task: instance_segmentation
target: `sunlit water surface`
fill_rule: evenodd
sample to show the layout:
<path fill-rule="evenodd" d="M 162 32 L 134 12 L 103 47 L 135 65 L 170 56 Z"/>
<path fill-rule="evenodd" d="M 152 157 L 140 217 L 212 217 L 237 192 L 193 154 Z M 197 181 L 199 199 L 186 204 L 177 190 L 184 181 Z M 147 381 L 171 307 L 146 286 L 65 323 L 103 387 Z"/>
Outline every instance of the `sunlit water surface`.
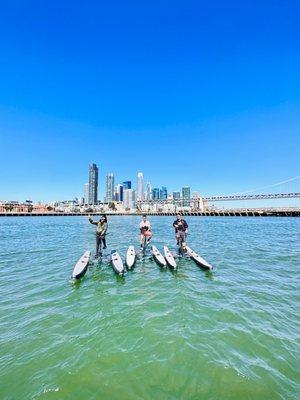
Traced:
<path fill-rule="evenodd" d="M 108 262 L 91 265 L 85 277 L 76 285 L 71 282 L 70 277 L 74 264 L 85 250 L 94 251 L 94 227 L 83 217 L 0 218 L 0 399 L 7 399 L 225 399 L 300 399 L 299 374 L 299 296 L 300 218 L 216 218 L 186 217 L 190 227 L 189 244 L 214 266 L 213 274 L 206 273 L 189 260 L 180 260 L 178 273 L 160 269 L 148 256 L 122 278 L 116 276 Z M 110 217 L 109 221 L 108 250 L 118 249 L 123 259 L 128 244 L 138 245 L 138 217 Z M 161 249 L 165 243 L 175 250 L 171 217 L 153 217 L 154 243 Z"/>

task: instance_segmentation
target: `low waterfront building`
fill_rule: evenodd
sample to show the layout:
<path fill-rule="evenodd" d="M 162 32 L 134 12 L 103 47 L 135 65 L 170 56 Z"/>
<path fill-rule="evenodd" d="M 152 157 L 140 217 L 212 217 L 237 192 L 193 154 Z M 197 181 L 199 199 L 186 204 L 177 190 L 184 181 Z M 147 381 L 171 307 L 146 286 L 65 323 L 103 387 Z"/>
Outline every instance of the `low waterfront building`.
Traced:
<path fill-rule="evenodd" d="M 148 213 L 152 211 L 152 209 L 151 205 L 143 203 L 140 207 L 140 210 L 143 212 Z"/>
<path fill-rule="evenodd" d="M 4 202 L 0 203 L 0 213 L 25 213 L 23 214 L 32 213 L 47 213 L 54 209 L 52 207 L 46 204 L 32 204 L 27 202 L 23 203 L 17 202 L 18 201 L 13 201 L 11 202 Z"/>
<path fill-rule="evenodd" d="M 167 213 L 171 213 L 175 212 L 175 210 L 176 206 L 174 204 L 170 203 L 166 203 L 162 205 L 162 211 Z"/>

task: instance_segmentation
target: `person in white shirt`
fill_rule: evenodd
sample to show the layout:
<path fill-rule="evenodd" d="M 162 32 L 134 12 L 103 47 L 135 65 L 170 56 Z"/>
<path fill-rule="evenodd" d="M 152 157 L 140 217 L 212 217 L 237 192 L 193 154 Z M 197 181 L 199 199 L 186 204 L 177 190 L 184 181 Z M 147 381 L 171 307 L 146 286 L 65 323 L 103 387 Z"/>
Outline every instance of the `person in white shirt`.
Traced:
<path fill-rule="evenodd" d="M 152 237 L 152 231 L 150 222 L 147 220 L 147 216 L 145 215 L 143 215 L 142 220 L 139 225 L 140 231 L 140 238 L 141 248 L 143 248 L 144 240 L 146 236 L 147 244 L 148 245 Z"/>

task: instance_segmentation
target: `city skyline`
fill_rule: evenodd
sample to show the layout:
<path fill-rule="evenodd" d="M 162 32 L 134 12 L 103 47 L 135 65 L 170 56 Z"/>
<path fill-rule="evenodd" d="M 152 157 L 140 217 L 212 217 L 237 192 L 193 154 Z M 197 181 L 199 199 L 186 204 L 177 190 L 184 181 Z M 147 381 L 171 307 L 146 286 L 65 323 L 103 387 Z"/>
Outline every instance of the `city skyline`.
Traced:
<path fill-rule="evenodd" d="M 202 198 L 211 197 L 203 195 L 203 192 L 195 190 L 189 186 L 182 186 L 180 190 L 176 189 L 172 191 L 165 186 L 157 187 L 153 187 L 151 182 L 147 181 L 146 185 L 144 185 L 144 174 L 138 171 L 136 185 L 132 187 L 132 181 L 130 180 L 125 181 L 115 184 L 115 177 L 114 173 L 108 173 L 106 176 L 106 194 L 103 199 L 99 197 L 98 203 L 122 202 L 124 204 L 129 203 L 133 205 L 137 202 L 142 200 L 146 201 L 153 200 L 163 200 L 172 199 L 177 200 L 181 199 L 183 207 L 188 205 L 194 196 Z M 299 202 L 298 198 L 292 198 L 284 198 L 264 200 L 262 199 L 255 201 L 258 206 L 278 206 L 278 200 L 280 200 L 283 206 L 297 206 Z M 275 187 L 281 184 L 292 184 L 299 181 L 300 176 L 296 176 L 270 186 Z M 252 200 L 242 201 L 233 200 L 237 207 L 251 207 L 253 205 Z M 259 190 L 263 195 L 263 190 L 269 189 L 269 186 L 268 186 L 249 190 L 252 192 Z M 144 189 L 142 199 L 138 195 L 139 187 Z M 217 203 L 221 208 L 224 207 L 224 203 Z M 76 198 L 80 199 L 85 198 L 85 196 L 79 196 Z M 85 183 L 84 188 L 84 195 L 87 188 Z M 229 203 L 225 200 L 226 207 Z M 124 192 L 130 188 L 129 192 Z M 241 195 L 249 192 L 247 192 L 241 193 Z M 111 195 L 107 196 L 108 192 Z"/>
<path fill-rule="evenodd" d="M 29 201 L 38 204 L 44 203 L 49 204 L 62 201 L 73 202 L 75 199 L 78 203 L 93 204 L 119 202 L 125 203 L 129 201 L 133 205 L 137 201 L 137 191 L 139 180 L 136 180 L 136 185 L 132 187 L 132 179 L 126 181 L 118 180 L 115 181 L 115 173 L 107 173 L 103 177 L 103 181 L 105 178 L 105 184 L 101 187 L 105 187 L 105 196 L 98 195 L 99 191 L 98 182 L 99 184 L 99 177 L 98 173 L 99 169 L 96 163 L 89 162 L 88 177 L 89 181 L 96 182 L 92 191 L 89 190 L 89 182 L 82 185 L 82 191 L 78 193 L 72 198 L 58 198 L 51 201 L 41 201 L 26 199 L 16 199 L 12 200 L 6 199 L 0 199 L 0 201 L 10 201 L 23 203 Z M 202 198 L 211 197 L 206 195 L 201 191 L 195 190 L 190 186 L 182 186 L 178 191 L 178 187 L 174 190 L 169 190 L 164 184 L 160 187 L 153 187 L 151 182 L 147 181 L 146 185 L 144 185 L 144 174 L 141 172 L 135 173 L 137 177 L 141 176 L 143 181 L 144 193 L 143 200 L 161 200 L 172 199 L 177 200 L 181 199 L 183 206 L 187 206 L 191 200 L 195 195 Z M 264 207 L 279 207 L 278 200 L 283 206 L 292 207 L 299 206 L 299 198 L 287 198 L 263 200 L 256 200 L 257 206 Z M 272 187 L 277 187 L 282 184 L 295 184 L 299 186 L 299 180 L 300 176 L 296 176 L 283 181 L 270 185 Z M 234 200 L 235 207 L 253 207 L 253 200 L 247 201 L 238 201 Z M 218 202 L 218 207 L 225 208 L 230 204 L 226 201 L 224 202 Z M 258 191 L 263 192 L 263 190 L 269 189 L 269 186 L 253 189 L 249 192 Z M 111 193 L 112 197 L 107 197 L 107 193 Z M 98 201 L 90 200 L 90 196 Z M 125 189 L 131 190 L 125 194 Z M 124 201 L 124 194 L 128 200 Z M 152 188 L 149 195 L 149 188 Z M 266 190 L 271 193 L 273 190 Z M 290 191 L 300 191 L 296 189 Z M 85 201 L 87 197 L 90 201 Z M 231 193 L 233 196 L 235 193 Z"/>
<path fill-rule="evenodd" d="M 168 194 L 172 196 L 171 191 L 170 193 L 165 185 L 160 188 L 152 188 L 151 182 L 147 182 L 146 187 L 144 184 L 144 176 L 142 172 L 137 172 L 137 182 L 135 188 L 132 185 L 131 180 L 121 182 L 116 184 L 114 173 L 111 172 L 105 175 L 106 183 L 105 195 L 102 200 L 98 194 L 99 190 L 98 183 L 98 173 L 99 169 L 96 163 L 89 163 L 89 183 L 85 183 L 83 186 L 83 194 L 75 197 L 83 200 L 85 204 L 110 203 L 115 201 L 120 202 L 129 202 L 133 204 L 135 201 L 152 200 L 167 200 Z M 191 187 L 183 186 L 180 192 L 172 192 L 175 193 L 179 193 L 180 197 L 190 199 L 191 197 Z M 184 193 L 184 189 L 188 189 L 188 197 Z M 127 197 L 124 201 L 123 197 Z M 90 188 L 90 184 L 93 186 Z"/>

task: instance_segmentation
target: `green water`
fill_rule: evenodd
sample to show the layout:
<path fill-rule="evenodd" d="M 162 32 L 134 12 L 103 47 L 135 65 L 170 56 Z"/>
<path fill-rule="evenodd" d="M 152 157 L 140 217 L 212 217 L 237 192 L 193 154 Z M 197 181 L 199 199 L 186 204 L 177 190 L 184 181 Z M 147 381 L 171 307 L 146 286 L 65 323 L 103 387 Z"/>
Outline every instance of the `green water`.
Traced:
<path fill-rule="evenodd" d="M 200 269 L 192 261 L 180 260 L 178 273 L 160 269 L 150 258 L 138 262 L 134 270 L 122 278 L 116 276 L 109 264 L 92 265 L 79 284 L 71 284 L 70 277 L 73 266 L 85 249 L 94 250 L 94 227 L 83 217 L 33 217 L 29 218 L 0 218 L 0 399 L 203 399 L 300 399 L 299 303 L 300 218 L 187 218 L 190 228 L 189 244 L 215 267 L 212 275 Z M 128 244 L 138 244 L 138 217 L 110 217 L 109 222 L 108 248 L 119 250 L 123 258 Z M 171 217 L 153 217 L 154 242 L 160 249 L 165 243 L 175 250 Z"/>

